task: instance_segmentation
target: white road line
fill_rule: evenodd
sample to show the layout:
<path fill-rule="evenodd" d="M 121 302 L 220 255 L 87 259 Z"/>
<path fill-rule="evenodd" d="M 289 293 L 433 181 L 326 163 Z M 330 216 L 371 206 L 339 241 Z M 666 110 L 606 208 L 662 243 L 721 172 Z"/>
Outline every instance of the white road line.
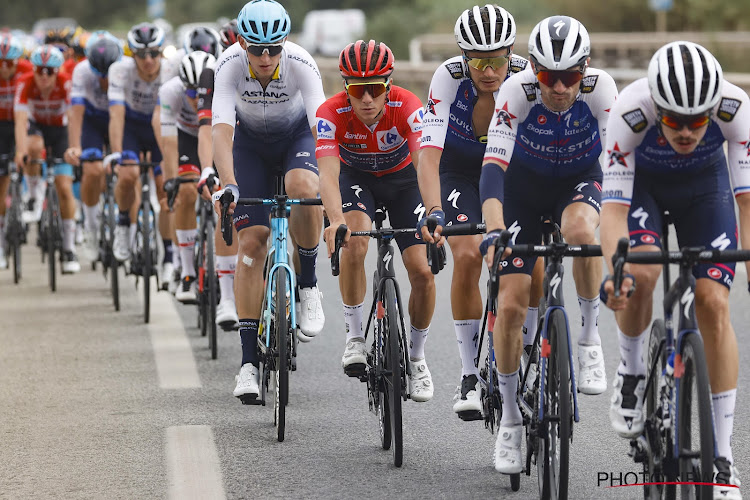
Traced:
<path fill-rule="evenodd" d="M 168 490 L 169 499 L 179 499 L 222 500 L 226 498 L 217 451 L 215 445 L 211 426 L 193 425 L 191 426 L 175 426 L 167 428 L 166 451 L 169 477 Z"/>
<path fill-rule="evenodd" d="M 150 320 L 148 327 L 155 358 L 160 388 L 165 389 L 185 389 L 198 388 L 202 386 L 198 373 L 191 346 L 185 333 L 186 332 L 169 293 L 157 293 L 152 289 Z"/>

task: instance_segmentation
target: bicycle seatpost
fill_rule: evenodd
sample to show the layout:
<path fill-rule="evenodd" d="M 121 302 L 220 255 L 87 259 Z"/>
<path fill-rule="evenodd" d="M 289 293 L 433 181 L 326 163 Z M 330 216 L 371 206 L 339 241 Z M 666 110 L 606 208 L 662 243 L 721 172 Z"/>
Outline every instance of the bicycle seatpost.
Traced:
<path fill-rule="evenodd" d="M 334 252 L 331 257 L 331 271 L 333 276 L 339 276 L 340 272 L 340 265 L 339 256 L 341 247 L 348 228 L 345 224 L 341 224 L 337 229 L 335 236 L 335 248 Z"/>

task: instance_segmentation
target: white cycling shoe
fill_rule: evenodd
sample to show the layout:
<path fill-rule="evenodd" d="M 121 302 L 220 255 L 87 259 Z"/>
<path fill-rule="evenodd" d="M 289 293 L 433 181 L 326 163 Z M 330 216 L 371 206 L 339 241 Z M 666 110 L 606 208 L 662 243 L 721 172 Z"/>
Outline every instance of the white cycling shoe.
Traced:
<path fill-rule="evenodd" d="M 462 420 L 467 421 L 480 420 L 483 418 L 482 413 L 482 408 L 480 395 L 481 389 L 478 378 L 475 374 L 462 376 L 461 385 L 457 387 L 456 395 L 454 397 L 455 402 L 453 406 L 453 410 Z"/>
<path fill-rule="evenodd" d="M 238 328 L 239 324 L 235 301 L 231 299 L 222 299 L 219 303 L 216 310 L 216 324 L 226 331 L 234 330 Z"/>
<path fill-rule="evenodd" d="M 347 341 L 344 353 L 342 357 L 342 367 L 347 375 L 351 377 L 359 377 L 364 375 L 367 362 L 367 354 L 364 339 L 360 338 L 354 338 Z"/>
<path fill-rule="evenodd" d="M 322 295 L 317 286 L 305 288 L 299 289 L 299 306 L 297 316 L 297 321 L 299 325 L 298 334 L 298 339 L 303 342 L 308 342 L 322 331 L 325 323 L 325 318 L 321 301 Z"/>
<path fill-rule="evenodd" d="M 114 229 L 113 254 L 118 261 L 123 262 L 129 258 L 130 254 L 130 229 L 128 226 L 118 225 Z"/>
<path fill-rule="evenodd" d="M 589 395 L 597 395 L 605 392 L 607 385 L 606 375 L 602 349 L 600 345 L 586 345 L 578 344 L 579 377 L 577 378 L 579 392 Z"/>
<path fill-rule="evenodd" d="M 738 476 L 738 472 L 736 467 L 723 457 L 717 457 L 714 462 L 714 474 L 715 484 L 713 488 L 713 496 L 714 500 L 743 500 L 740 489 L 741 483 Z"/>
<path fill-rule="evenodd" d="M 409 377 L 409 390 L 411 399 L 416 402 L 425 402 L 432 399 L 434 391 L 431 375 L 424 359 L 409 361 L 411 374 Z"/>
<path fill-rule="evenodd" d="M 609 411 L 611 424 L 620 437 L 631 439 L 636 437 L 643 433 L 645 419 L 643 405 L 647 381 L 645 375 L 624 375 L 617 371 L 613 384 L 614 391 L 611 398 Z"/>
<path fill-rule="evenodd" d="M 497 471 L 504 474 L 516 474 L 522 472 L 523 468 L 521 445 L 524 427 L 520 424 L 512 425 L 506 425 L 501 423 L 498 429 L 494 453 L 494 464 Z"/>
<path fill-rule="evenodd" d="M 253 399 L 257 399 L 260 393 L 259 386 L 259 370 L 249 362 L 241 366 L 240 373 L 236 376 L 236 386 L 233 392 L 234 396 L 243 400 L 246 398 Z"/>

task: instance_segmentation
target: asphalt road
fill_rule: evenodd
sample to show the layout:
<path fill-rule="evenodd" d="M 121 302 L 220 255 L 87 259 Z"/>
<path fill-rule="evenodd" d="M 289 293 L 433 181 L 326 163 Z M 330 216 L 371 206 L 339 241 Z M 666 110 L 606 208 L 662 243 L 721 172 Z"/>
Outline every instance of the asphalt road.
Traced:
<path fill-rule="evenodd" d="M 24 250 L 24 275 L 21 285 L 13 285 L 10 271 L 0 271 L 0 498 L 451 498 L 535 498 L 538 494 L 535 468 L 529 477 L 523 476 L 520 493 L 511 492 L 508 478 L 495 472 L 492 463 L 494 439 L 481 422 L 462 422 L 452 411 L 454 391 L 459 380 L 460 366 L 450 312 L 449 296 L 451 264 L 437 277 L 438 302 L 426 351 L 435 386 L 434 400 L 424 403 L 407 402 L 404 406 L 404 466 L 393 468 L 391 452 L 380 449 L 377 418 L 368 411 L 365 385 L 344 375 L 339 362 L 345 343 L 340 296 L 323 255 L 319 259 L 319 277 L 327 319 L 325 331 L 311 343 L 300 346 L 299 370 L 292 374 L 286 441 L 276 442 L 272 407 L 243 406 L 231 394 L 241 358 L 238 334 L 219 332 L 219 360 L 211 360 L 206 341 L 196 329 L 196 309 L 179 304 L 167 293 L 154 294 L 152 325 L 142 324 L 140 295 L 131 278 L 121 279 L 122 311 L 114 313 L 107 282 L 85 262 L 79 275 L 59 277 L 57 293 L 51 294 L 37 248 L 29 244 Z M 627 456 L 628 444 L 614 435 L 608 420 L 609 389 L 604 395 L 579 397 L 581 421 L 575 427 L 571 456 L 571 498 L 619 499 L 640 497 L 641 490 L 633 487 L 608 488 L 622 478 L 631 483 L 641 468 Z M 750 477 L 745 465 L 750 455 L 750 422 L 747 397 L 748 369 L 741 368 L 734 434 L 734 455 L 744 479 Z M 740 268 L 731 295 L 733 321 L 739 338 L 741 367 L 747 365 L 750 310 L 745 289 L 746 273 Z M 603 310 L 599 321 L 609 380 L 619 360 L 612 312 Z M 570 272 L 564 287 L 572 326 L 581 323 Z M 408 296 L 408 282 L 399 261 L 397 267 L 403 295 Z M 373 269 L 371 250 L 368 268 Z"/>

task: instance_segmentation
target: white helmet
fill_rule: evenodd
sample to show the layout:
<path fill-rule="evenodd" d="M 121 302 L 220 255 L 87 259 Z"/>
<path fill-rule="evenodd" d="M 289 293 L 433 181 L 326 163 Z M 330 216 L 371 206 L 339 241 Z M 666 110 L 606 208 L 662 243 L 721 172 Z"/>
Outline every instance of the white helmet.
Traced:
<path fill-rule="evenodd" d="M 516 34 L 516 24 L 512 15 L 497 5 L 487 4 L 482 7 L 476 6 L 463 12 L 456 22 L 454 32 L 458 46 L 465 51 L 493 51 L 514 45 Z"/>
<path fill-rule="evenodd" d="M 545 19 L 538 23 L 533 29 L 529 39 L 529 54 L 534 63 L 550 70 L 564 70 L 584 64 L 590 53 L 590 39 L 586 28 L 574 18 L 566 16 L 554 16 Z"/>
<path fill-rule="evenodd" d="M 214 56 L 202 51 L 194 51 L 184 56 L 181 60 L 179 70 L 179 75 L 181 80 L 186 87 L 197 87 L 201 74 L 206 67 L 213 67 L 216 60 Z"/>
<path fill-rule="evenodd" d="M 678 41 L 663 46 L 653 55 L 648 68 L 648 82 L 652 98 L 658 107 L 676 113 L 686 115 L 695 115 L 707 112 L 719 102 L 721 95 L 723 75 L 720 65 L 713 55 L 705 48 L 692 42 Z"/>

